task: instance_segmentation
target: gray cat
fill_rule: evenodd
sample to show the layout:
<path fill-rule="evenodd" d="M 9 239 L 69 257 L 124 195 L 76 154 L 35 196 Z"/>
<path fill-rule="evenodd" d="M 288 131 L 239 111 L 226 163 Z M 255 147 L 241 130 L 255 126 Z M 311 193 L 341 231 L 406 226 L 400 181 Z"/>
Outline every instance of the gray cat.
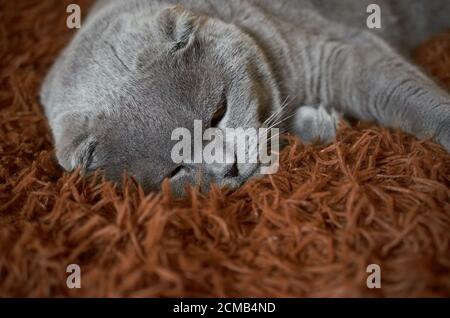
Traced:
<path fill-rule="evenodd" d="M 410 49 L 431 35 L 450 27 L 450 0 L 376 0 L 382 11 L 382 28 L 370 31 L 367 27 L 367 7 L 374 0 L 230 0 L 99 0 L 79 32 L 52 68 L 43 86 L 41 98 L 52 129 L 59 163 L 68 171 L 80 167 L 87 173 L 102 168 L 111 180 L 119 180 L 124 169 L 148 190 L 158 189 L 164 179 L 168 177 L 175 192 L 181 194 L 186 183 L 199 184 L 205 189 L 214 182 L 222 186 L 237 187 L 257 173 L 258 163 L 191 164 L 181 165 L 173 163 L 170 152 L 175 142 L 170 138 L 174 129 L 180 127 L 192 129 L 194 120 L 202 120 L 204 127 L 255 127 L 278 126 L 283 130 L 290 129 L 306 142 L 330 142 L 335 136 L 336 124 L 342 115 L 375 122 L 388 127 L 398 127 L 420 138 L 433 138 L 450 152 L 450 96 L 404 57 Z"/>

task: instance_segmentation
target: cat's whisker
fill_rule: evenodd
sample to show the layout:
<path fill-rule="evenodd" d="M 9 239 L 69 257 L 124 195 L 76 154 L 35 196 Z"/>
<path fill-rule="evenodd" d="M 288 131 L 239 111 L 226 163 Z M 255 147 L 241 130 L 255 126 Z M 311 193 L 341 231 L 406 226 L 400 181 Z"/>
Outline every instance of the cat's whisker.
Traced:
<path fill-rule="evenodd" d="M 285 122 L 290 119 L 296 115 L 296 113 L 292 114 L 286 116 L 280 120 L 274 123 L 269 127 L 266 128 L 266 131 L 268 131 L 273 128 Z"/>
<path fill-rule="evenodd" d="M 290 102 L 290 96 L 287 96 L 283 102 L 282 103 L 279 110 L 275 112 L 268 118 L 266 120 L 263 124 L 264 125 L 262 126 L 271 124 L 272 121 L 280 115 L 282 115 L 283 111 L 289 106 Z"/>
<path fill-rule="evenodd" d="M 276 113 L 273 114 L 275 115 L 271 117 L 269 121 L 266 122 L 267 126 L 271 125 L 272 123 L 278 119 L 282 118 L 285 113 L 286 110 L 289 106 L 290 105 L 289 102 L 286 101 Z"/>

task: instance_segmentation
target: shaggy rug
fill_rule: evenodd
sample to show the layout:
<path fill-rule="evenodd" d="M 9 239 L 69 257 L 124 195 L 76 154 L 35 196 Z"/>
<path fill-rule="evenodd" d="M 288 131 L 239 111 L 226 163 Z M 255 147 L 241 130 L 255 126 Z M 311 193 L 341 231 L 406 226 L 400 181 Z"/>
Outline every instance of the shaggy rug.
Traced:
<path fill-rule="evenodd" d="M 108 296 L 146 297 L 151 296 L 234 296 L 274 297 L 331 296 L 335 297 L 450 296 L 450 156 L 439 146 L 429 141 L 419 141 L 399 131 L 391 131 L 372 125 L 342 125 L 336 142 L 327 147 L 305 146 L 294 137 L 288 136 L 289 145 L 282 153 L 280 172 L 275 175 L 251 181 L 236 191 L 214 188 L 207 196 L 192 188 L 187 198 L 180 200 L 171 199 L 166 183 L 162 192 L 145 195 L 131 179 L 116 187 L 99 176 L 84 178 L 77 173 L 64 173 L 54 160 L 51 135 L 38 100 L 38 92 L 42 79 L 55 57 L 75 33 L 65 27 L 66 6 L 74 0 L 17 0 L 0 1 L 0 296 Z M 417 51 L 416 60 L 450 89 L 450 34 L 445 34 L 432 40 Z M 82 289 L 69 289 L 66 285 L 68 264 L 80 264 Z M 381 270 L 381 289 L 369 289 L 366 284 L 368 264 L 378 264 Z M 90 1 L 75 1 L 86 12 Z"/>

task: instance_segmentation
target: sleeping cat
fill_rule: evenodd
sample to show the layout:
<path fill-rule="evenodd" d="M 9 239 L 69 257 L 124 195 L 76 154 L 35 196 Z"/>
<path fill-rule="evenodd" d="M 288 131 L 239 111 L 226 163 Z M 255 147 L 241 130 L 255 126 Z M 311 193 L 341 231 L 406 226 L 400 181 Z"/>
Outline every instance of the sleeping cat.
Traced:
<path fill-rule="evenodd" d="M 433 138 L 450 152 L 450 96 L 404 57 L 410 49 L 431 35 L 450 27 L 450 0 L 376 0 L 382 11 L 382 27 L 378 30 L 369 30 L 366 25 L 368 6 L 373 0 L 230 0 L 100 0 L 95 4 L 82 28 L 54 65 L 43 85 L 41 99 L 52 129 L 59 163 L 68 171 L 80 167 L 87 173 L 102 168 L 110 179 L 118 181 L 125 170 L 148 190 L 158 189 L 164 179 L 169 177 L 174 193 L 182 194 L 185 183 L 198 184 L 205 189 L 212 183 L 235 188 L 257 173 L 258 163 L 175 164 L 171 158 L 171 150 L 175 142 L 171 137 L 173 130 L 182 126 L 192 131 L 194 120 L 202 120 L 204 128 L 275 127 L 295 133 L 306 142 L 331 142 L 335 136 L 336 124 L 344 115 L 390 127 L 397 127 L 420 138 Z"/>

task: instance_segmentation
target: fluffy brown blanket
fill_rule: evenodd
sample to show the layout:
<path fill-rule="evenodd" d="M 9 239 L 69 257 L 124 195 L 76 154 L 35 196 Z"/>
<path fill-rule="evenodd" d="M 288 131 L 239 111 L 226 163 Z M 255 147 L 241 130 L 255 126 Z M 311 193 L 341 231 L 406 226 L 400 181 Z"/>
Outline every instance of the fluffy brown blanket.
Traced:
<path fill-rule="evenodd" d="M 166 186 L 164 192 L 146 195 L 130 180 L 118 187 L 97 178 L 84 179 L 76 173 L 64 173 L 55 162 L 50 133 L 38 101 L 39 86 L 45 73 L 57 54 L 74 33 L 65 27 L 67 4 L 77 1 L 86 12 L 90 1 L 56 0 L 0 1 L 0 296 L 296 296 L 450 296 L 450 156 L 438 145 L 417 140 L 398 131 L 391 131 L 371 125 L 342 126 L 336 142 L 328 147 L 305 146 L 293 137 L 288 137 L 290 146 L 282 152 L 282 166 L 278 174 L 250 182 L 237 191 L 215 189 L 207 196 L 193 189 L 188 198 L 178 201 L 171 198 Z M 450 33 L 430 41 L 417 52 L 418 61 L 450 88 Z M 69 289 L 66 285 L 66 266 L 80 264 L 82 289 Z M 381 269 L 381 289 L 369 289 L 366 284 L 368 264 L 379 264 Z"/>

